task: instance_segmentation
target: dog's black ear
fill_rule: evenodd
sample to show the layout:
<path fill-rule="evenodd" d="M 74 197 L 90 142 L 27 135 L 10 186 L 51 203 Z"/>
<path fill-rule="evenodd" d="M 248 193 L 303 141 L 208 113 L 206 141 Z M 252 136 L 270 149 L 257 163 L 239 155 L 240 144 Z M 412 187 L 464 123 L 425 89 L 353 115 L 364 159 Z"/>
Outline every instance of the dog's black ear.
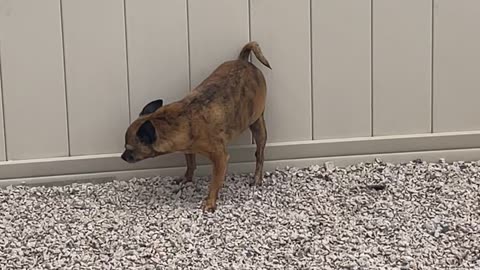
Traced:
<path fill-rule="evenodd" d="M 136 134 L 138 138 L 143 144 L 150 145 L 154 143 L 156 139 L 156 132 L 155 128 L 150 120 L 147 120 L 140 126 Z"/>
<path fill-rule="evenodd" d="M 146 105 L 145 106 L 142 110 L 140 114 L 140 116 L 147 114 L 153 113 L 154 112 L 159 108 L 163 106 L 163 99 L 159 99 L 151 102 Z"/>

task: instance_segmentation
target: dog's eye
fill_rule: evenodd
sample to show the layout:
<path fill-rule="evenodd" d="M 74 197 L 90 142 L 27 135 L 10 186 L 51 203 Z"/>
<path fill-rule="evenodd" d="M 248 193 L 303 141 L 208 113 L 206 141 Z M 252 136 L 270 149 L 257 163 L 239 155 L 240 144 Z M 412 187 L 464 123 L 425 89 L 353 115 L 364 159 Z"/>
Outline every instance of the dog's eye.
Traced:
<path fill-rule="evenodd" d="M 128 144 L 126 144 L 125 147 L 126 150 L 130 150 L 130 151 L 134 150 L 134 147 Z"/>

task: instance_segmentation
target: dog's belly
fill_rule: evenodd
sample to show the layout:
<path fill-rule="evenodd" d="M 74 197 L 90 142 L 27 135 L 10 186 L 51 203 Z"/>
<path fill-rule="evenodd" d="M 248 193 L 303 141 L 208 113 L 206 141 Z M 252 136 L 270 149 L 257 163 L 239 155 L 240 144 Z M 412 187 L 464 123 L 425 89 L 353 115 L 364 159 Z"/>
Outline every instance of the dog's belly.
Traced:
<path fill-rule="evenodd" d="M 258 95 L 258 97 L 249 101 L 245 107 L 248 108 L 243 108 L 234 112 L 226 123 L 225 134 L 226 132 L 227 141 L 231 141 L 247 130 L 254 123 L 260 118 L 264 111 L 265 105 L 265 99 L 264 95 Z"/>

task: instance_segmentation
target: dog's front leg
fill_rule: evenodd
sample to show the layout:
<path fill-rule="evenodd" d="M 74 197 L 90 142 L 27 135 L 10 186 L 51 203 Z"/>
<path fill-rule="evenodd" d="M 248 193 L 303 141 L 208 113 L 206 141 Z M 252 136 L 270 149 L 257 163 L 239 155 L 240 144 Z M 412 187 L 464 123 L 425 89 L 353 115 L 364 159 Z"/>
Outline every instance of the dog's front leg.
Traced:
<path fill-rule="evenodd" d="M 187 169 L 185 175 L 185 182 L 193 182 L 193 178 L 194 172 L 196 169 L 196 158 L 195 154 L 185 154 L 187 165 Z"/>
<path fill-rule="evenodd" d="M 203 211 L 215 212 L 216 207 L 216 199 L 217 201 L 219 191 L 223 185 L 226 176 L 226 172 L 229 156 L 224 149 L 223 150 L 210 154 L 209 157 L 213 164 L 213 175 L 209 187 L 208 195 L 203 204 Z"/>
<path fill-rule="evenodd" d="M 196 154 L 186 153 L 185 156 L 187 168 L 184 177 L 176 180 L 175 181 L 176 184 L 184 185 L 190 182 L 193 182 L 191 183 L 195 184 L 193 180 L 194 173 L 196 169 Z"/>

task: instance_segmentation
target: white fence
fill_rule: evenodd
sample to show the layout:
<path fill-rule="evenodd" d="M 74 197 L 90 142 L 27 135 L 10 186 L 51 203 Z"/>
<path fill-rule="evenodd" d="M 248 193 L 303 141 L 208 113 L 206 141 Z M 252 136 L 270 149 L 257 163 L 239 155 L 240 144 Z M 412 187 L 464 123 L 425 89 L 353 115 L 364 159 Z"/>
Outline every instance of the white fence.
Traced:
<path fill-rule="evenodd" d="M 0 179 L 93 173 L 97 176 L 111 172 L 164 168 L 163 173 L 177 173 L 167 168 L 183 167 L 183 157 L 176 155 L 147 161 L 133 166 L 125 164 L 117 157 L 123 147 L 124 130 L 146 102 L 159 97 L 169 102 L 180 98 L 222 62 L 236 57 L 242 46 L 250 40 L 257 40 L 274 70 L 263 69 L 268 81 L 268 102 L 266 116 L 270 143 L 266 155 L 271 164 L 297 160 L 342 157 L 357 155 L 366 156 L 413 151 L 423 157 L 429 155 L 423 151 L 442 151 L 430 156 L 449 155 L 445 150 L 455 150 L 458 158 L 480 158 L 476 148 L 480 148 L 480 1 L 476 0 L 91 0 L 0 0 L 0 63 L 1 67 L 0 154 Z M 232 162 L 239 170 L 254 159 L 250 136 L 247 132 L 231 149 Z"/>

